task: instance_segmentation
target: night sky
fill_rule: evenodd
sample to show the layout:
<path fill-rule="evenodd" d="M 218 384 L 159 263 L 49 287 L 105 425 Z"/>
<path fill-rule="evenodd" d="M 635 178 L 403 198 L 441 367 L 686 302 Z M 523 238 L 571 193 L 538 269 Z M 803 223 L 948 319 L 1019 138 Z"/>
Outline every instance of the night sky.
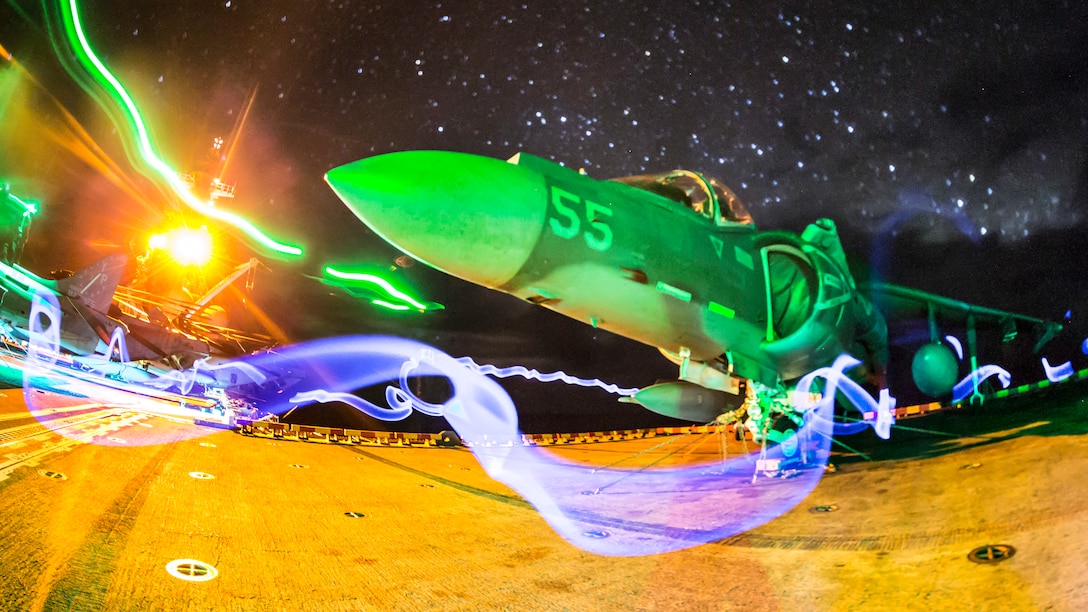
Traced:
<path fill-rule="evenodd" d="M 758 227 L 796 230 L 824 215 L 836 220 L 858 277 L 875 277 L 982 304 L 1064 322 L 1068 332 L 1053 349 L 1085 368 L 1078 346 L 1088 331 L 1088 243 L 1088 8 L 1079 2 L 948 2 L 921 9 L 915 2 L 535 2 L 322 2 L 222 0 L 178 3 L 86 1 L 80 11 L 91 43 L 140 104 L 163 156 L 179 168 L 198 166 L 213 137 L 229 135 L 255 89 L 254 102 L 226 176 L 239 195 L 229 206 L 280 239 L 307 246 L 303 261 L 268 260 L 255 298 L 295 339 L 374 331 L 423 339 L 455 355 L 571 372 L 638 387 L 676 374 L 654 351 L 419 266 L 397 267 L 397 254 L 353 217 L 321 180 L 325 170 L 363 157 L 408 149 L 448 149 L 506 158 L 521 150 L 577 167 L 598 179 L 685 167 L 719 178 L 745 199 Z M 18 192 L 44 201 L 24 260 L 32 270 L 84 265 L 129 243 L 133 231 L 146 229 L 167 205 L 153 196 L 136 197 L 41 133 L 58 125 L 44 92 L 60 101 L 137 186 L 112 124 L 57 63 L 40 3 L 7 0 L 0 8 L 0 43 L 41 85 L 20 82 L 0 90 L 0 174 Z M 392 315 L 309 279 L 326 264 L 381 267 L 447 309 L 434 315 Z M 603 398 L 560 391 L 550 401 L 554 411 L 631 411 Z M 224 235 L 224 251 L 238 261 L 250 256 L 243 245 Z M 515 399 L 536 397 L 532 392 L 512 389 Z"/>

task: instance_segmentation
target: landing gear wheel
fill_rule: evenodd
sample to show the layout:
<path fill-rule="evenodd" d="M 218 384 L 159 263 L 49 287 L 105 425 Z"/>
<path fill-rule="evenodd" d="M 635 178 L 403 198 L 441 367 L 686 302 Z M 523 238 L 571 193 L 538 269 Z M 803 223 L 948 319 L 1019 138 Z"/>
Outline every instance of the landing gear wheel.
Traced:
<path fill-rule="evenodd" d="M 782 453 L 785 458 L 791 458 L 797 453 L 798 447 L 798 443 L 796 435 L 796 424 L 790 419 L 783 415 L 779 415 L 774 420 L 770 430 L 767 435 L 767 439 L 780 445 Z"/>

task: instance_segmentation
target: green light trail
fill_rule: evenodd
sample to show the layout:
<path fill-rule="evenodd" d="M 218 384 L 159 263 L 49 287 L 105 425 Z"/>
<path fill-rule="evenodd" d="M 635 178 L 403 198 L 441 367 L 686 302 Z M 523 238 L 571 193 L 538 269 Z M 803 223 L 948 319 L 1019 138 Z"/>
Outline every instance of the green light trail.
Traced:
<path fill-rule="evenodd" d="M 394 304 L 383 300 L 377 299 L 373 299 L 371 303 L 391 310 L 404 311 L 409 310 L 408 306 L 401 304 Z"/>
<path fill-rule="evenodd" d="M 302 256 L 302 248 L 278 242 L 266 235 L 246 220 L 232 213 L 215 208 L 211 203 L 202 201 L 192 194 L 176 172 L 155 153 L 143 120 L 132 99 L 122 85 L 94 53 L 86 38 L 79 18 L 75 0 L 69 0 L 61 3 L 65 29 L 78 59 L 120 104 L 137 136 L 137 145 L 140 156 L 178 195 L 188 206 L 204 215 L 231 225 L 265 248 L 285 255 Z"/>
<path fill-rule="evenodd" d="M 35 292 L 50 294 L 55 294 L 56 292 L 42 283 L 41 280 L 32 274 L 0 262 L 0 274 L 5 276 L 26 287 L 23 297 L 28 299 L 32 299 Z M 22 291 L 22 289 L 17 287 L 12 287 L 17 290 Z"/>
<path fill-rule="evenodd" d="M 393 310 L 404 311 L 413 308 L 420 311 L 434 310 L 443 308 L 442 304 L 428 303 L 423 303 L 396 287 L 387 280 L 379 276 L 371 274 L 340 271 L 330 266 L 326 266 L 324 270 L 326 274 L 347 284 L 364 284 L 374 286 L 392 298 L 403 303 L 395 303 L 379 298 L 371 299 L 372 304 Z"/>
<path fill-rule="evenodd" d="M 6 195 L 10 200 L 16 203 L 25 209 L 24 216 L 31 216 L 36 214 L 39 212 L 38 203 L 33 201 L 26 201 L 7 191 Z"/>

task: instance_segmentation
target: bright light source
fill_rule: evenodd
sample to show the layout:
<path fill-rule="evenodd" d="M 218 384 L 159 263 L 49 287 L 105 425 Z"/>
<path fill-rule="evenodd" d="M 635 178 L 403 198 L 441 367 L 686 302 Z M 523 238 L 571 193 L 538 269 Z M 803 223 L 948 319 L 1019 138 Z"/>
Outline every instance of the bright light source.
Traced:
<path fill-rule="evenodd" d="M 204 215 L 229 224 L 240 230 L 253 240 L 266 248 L 285 255 L 301 256 L 303 250 L 299 247 L 277 242 L 264 234 L 245 219 L 224 210 L 216 209 L 211 202 L 202 201 L 190 192 L 187 185 L 169 165 L 159 157 L 151 144 L 147 128 L 134 102 L 122 85 L 95 54 L 85 36 L 76 5 L 76 0 L 59 3 L 65 32 L 78 60 L 94 79 L 116 102 L 129 122 L 129 126 L 135 134 L 137 151 L 146 164 L 168 184 L 185 204 Z"/>
<path fill-rule="evenodd" d="M 148 242 L 149 248 L 163 250 L 177 263 L 184 266 L 202 266 L 208 263 L 212 256 L 212 240 L 208 230 L 206 226 L 197 229 L 187 228 L 176 228 L 165 233 L 155 234 L 149 237 Z"/>
<path fill-rule="evenodd" d="M 210 261 L 212 254 L 212 242 L 211 237 L 206 227 L 202 227 L 198 229 L 181 228 L 171 232 L 169 238 L 168 251 L 175 260 L 183 265 L 190 265 L 203 266 Z"/>

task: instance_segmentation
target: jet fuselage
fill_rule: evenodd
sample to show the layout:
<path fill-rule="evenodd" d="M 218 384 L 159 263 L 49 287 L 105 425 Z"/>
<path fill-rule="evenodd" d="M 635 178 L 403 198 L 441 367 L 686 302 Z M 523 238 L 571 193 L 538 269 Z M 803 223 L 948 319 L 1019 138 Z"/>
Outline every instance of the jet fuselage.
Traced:
<path fill-rule="evenodd" d="M 886 356 L 885 321 L 857 291 L 832 223 L 825 219 L 811 225 L 803 235 L 758 231 L 730 190 L 693 172 L 677 171 L 663 175 L 601 181 L 537 157 L 520 153 L 509 161 L 452 152 L 414 151 L 376 156 L 328 171 L 327 181 L 352 211 L 388 242 L 426 264 L 469 281 L 533 302 L 589 324 L 662 349 L 665 353 L 727 368 L 737 376 L 769 384 L 795 379 L 849 351 L 875 370 L 882 370 Z"/>

